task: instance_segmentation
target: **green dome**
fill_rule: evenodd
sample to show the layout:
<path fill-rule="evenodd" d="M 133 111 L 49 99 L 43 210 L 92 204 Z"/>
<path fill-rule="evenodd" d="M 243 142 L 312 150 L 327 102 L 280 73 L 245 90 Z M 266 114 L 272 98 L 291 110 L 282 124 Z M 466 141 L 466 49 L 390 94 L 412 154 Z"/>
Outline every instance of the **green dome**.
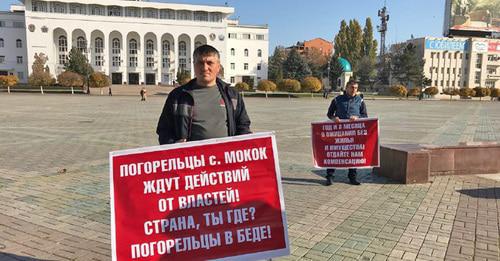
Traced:
<path fill-rule="evenodd" d="M 351 64 L 345 59 L 341 57 L 338 60 L 342 67 L 344 72 L 352 72 Z"/>

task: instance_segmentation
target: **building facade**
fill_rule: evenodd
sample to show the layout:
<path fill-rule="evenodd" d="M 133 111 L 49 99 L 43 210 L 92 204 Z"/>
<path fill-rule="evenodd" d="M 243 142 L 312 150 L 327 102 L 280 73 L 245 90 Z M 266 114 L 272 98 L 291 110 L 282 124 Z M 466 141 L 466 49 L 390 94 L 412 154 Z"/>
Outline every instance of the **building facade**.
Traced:
<path fill-rule="evenodd" d="M 44 53 L 49 59 L 47 64 L 52 74 L 57 75 L 62 72 L 72 46 L 86 55 L 93 68 L 110 76 L 113 84 L 172 84 L 179 70 L 189 71 L 193 77 L 192 53 L 196 47 L 205 44 L 210 44 L 220 51 L 225 80 L 235 83 L 244 76 L 255 80 L 267 78 L 268 42 L 268 26 L 250 26 L 240 25 L 228 17 L 234 13 L 234 8 L 225 6 L 196 5 L 119 0 L 100 1 L 96 0 L 61 0 L 55 1 L 25 0 L 20 8 L 25 11 L 3 13 L 9 17 L 23 16 L 24 28 L 17 28 L 16 34 L 24 33 L 25 53 L 23 61 L 25 72 L 30 74 L 35 53 Z M 4 36 L 10 40 L 15 34 L 9 32 Z M 0 71 L 9 69 L 0 63 Z M 229 51 L 235 49 L 234 54 Z"/>
<path fill-rule="evenodd" d="M 334 48 L 334 47 L 333 43 L 324 39 L 320 38 L 315 38 L 310 40 L 302 42 L 299 42 L 294 46 L 289 47 L 288 49 L 296 49 L 300 54 L 307 53 L 310 49 L 315 49 L 321 52 L 324 56 L 328 56 L 332 55 Z"/>
<path fill-rule="evenodd" d="M 451 88 L 473 88 L 477 87 L 500 88 L 500 40 L 481 38 L 438 38 L 427 37 L 408 40 L 407 43 L 411 43 L 416 46 L 424 62 L 424 72 L 426 77 L 431 80 L 431 86 L 438 87 L 441 93 L 444 89 Z"/>

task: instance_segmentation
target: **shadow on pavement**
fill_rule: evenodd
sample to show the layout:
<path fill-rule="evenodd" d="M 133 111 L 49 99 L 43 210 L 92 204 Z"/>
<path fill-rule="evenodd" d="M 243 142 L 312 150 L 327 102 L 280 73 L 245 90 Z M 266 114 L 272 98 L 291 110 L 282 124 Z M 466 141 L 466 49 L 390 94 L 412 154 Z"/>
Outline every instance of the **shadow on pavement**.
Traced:
<path fill-rule="evenodd" d="M 48 259 L 39 259 L 25 256 L 21 256 L 13 254 L 2 252 L 0 252 L 0 260 L 10 260 L 15 261 L 13 260 L 31 261 L 48 261 Z"/>
<path fill-rule="evenodd" d="M 469 189 L 465 189 L 459 190 L 457 191 L 461 193 L 475 198 L 496 199 L 500 199 L 500 188 L 496 187 L 491 187 L 493 188 L 487 188 Z"/>
<path fill-rule="evenodd" d="M 316 179 L 298 178 L 290 178 L 282 177 L 282 182 L 283 184 L 296 185 L 325 185 L 325 180 L 323 179 L 320 180 Z"/>
<path fill-rule="evenodd" d="M 357 178 L 360 183 L 384 184 L 393 184 L 397 183 L 390 180 L 384 177 L 374 175 L 372 169 L 357 169 Z M 343 170 L 339 169 L 340 170 L 336 170 L 334 177 L 334 183 L 349 183 L 347 176 L 348 169 Z M 315 180 L 318 184 L 326 185 L 326 178 L 325 180 L 326 173 L 326 169 L 315 169 L 311 171 L 311 172 L 323 179 L 319 181 Z"/>

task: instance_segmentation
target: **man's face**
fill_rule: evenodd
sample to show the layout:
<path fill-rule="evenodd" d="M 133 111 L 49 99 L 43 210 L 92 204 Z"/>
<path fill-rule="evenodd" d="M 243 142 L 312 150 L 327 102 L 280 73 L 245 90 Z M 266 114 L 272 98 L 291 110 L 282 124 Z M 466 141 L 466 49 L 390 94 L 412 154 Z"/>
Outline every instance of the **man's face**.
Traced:
<path fill-rule="evenodd" d="M 220 69 L 220 61 L 216 55 L 208 55 L 204 56 L 198 56 L 196 60 L 194 66 L 195 73 L 198 85 L 203 86 L 212 86 L 216 84 L 216 78 L 219 73 Z"/>
<path fill-rule="evenodd" d="M 347 86 L 346 91 L 347 94 L 352 97 L 356 95 L 358 90 L 358 84 L 356 83 L 352 84 L 351 84 Z"/>

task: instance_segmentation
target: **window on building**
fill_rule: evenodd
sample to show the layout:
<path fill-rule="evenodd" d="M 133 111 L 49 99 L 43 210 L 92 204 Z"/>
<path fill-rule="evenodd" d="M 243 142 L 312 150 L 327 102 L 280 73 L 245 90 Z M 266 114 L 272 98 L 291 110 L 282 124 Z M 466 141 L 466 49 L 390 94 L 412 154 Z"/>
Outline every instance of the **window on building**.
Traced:
<path fill-rule="evenodd" d="M 431 52 L 430 56 L 432 60 L 434 57 L 434 52 Z"/>
<path fill-rule="evenodd" d="M 153 55 L 154 53 L 154 44 L 153 40 L 147 40 L 146 43 L 146 55 Z"/>
<path fill-rule="evenodd" d="M 466 60 L 469 60 L 469 54 L 466 54 L 465 57 Z"/>
<path fill-rule="evenodd" d="M 129 54 L 131 55 L 135 55 L 137 54 L 138 44 L 137 46 L 137 41 L 135 39 L 131 39 L 129 42 Z"/>
<path fill-rule="evenodd" d="M 103 66 L 104 64 L 104 60 L 102 55 L 96 55 L 95 58 L 95 65 L 98 66 Z"/>
<path fill-rule="evenodd" d="M 162 42 L 162 67 L 165 69 L 169 69 L 170 65 L 170 49 L 171 51 L 170 42 L 166 40 Z"/>
<path fill-rule="evenodd" d="M 257 54 L 258 57 L 262 57 L 262 50 L 260 49 L 258 49 Z"/>
<path fill-rule="evenodd" d="M 235 63 L 231 63 L 230 66 L 231 69 L 234 70 L 235 70 Z"/>
<path fill-rule="evenodd" d="M 187 59 L 185 58 L 179 58 L 179 67 L 181 71 L 187 71 Z"/>
<path fill-rule="evenodd" d="M 249 34 L 244 34 L 242 35 L 243 39 L 249 40 L 250 38 L 251 40 L 251 35 Z"/>
<path fill-rule="evenodd" d="M 118 56 L 113 56 L 112 59 L 112 66 L 116 67 L 120 67 L 121 65 L 121 58 Z"/>
<path fill-rule="evenodd" d="M 22 64 L 23 62 L 23 57 L 21 56 L 17 56 L 16 58 L 17 64 Z"/>
<path fill-rule="evenodd" d="M 78 50 L 82 53 L 86 53 L 87 50 L 86 49 L 87 44 L 86 41 L 84 37 L 80 36 L 81 37 L 77 37 L 77 50 Z"/>
<path fill-rule="evenodd" d="M 185 41 L 180 41 L 179 44 L 179 56 L 182 56 L 183 57 L 187 56 L 187 46 Z"/>
<path fill-rule="evenodd" d="M 56 13 L 66 13 L 66 3 L 55 2 L 51 2 L 51 12 Z"/>
<path fill-rule="evenodd" d="M 479 72 L 475 72 L 475 82 L 476 84 L 480 84 L 481 74 L 480 70 Z"/>
<path fill-rule="evenodd" d="M 210 21 L 213 22 L 222 22 L 222 15 L 219 13 L 211 13 L 210 16 Z"/>
<path fill-rule="evenodd" d="M 262 34 L 257 34 L 256 36 L 256 40 L 264 40 L 264 35 Z"/>
<path fill-rule="evenodd" d="M 90 14 L 93 15 L 104 16 L 105 14 L 105 10 L 104 6 L 95 5 L 91 5 L 90 8 Z"/>
<path fill-rule="evenodd" d="M 103 53 L 103 39 L 99 37 L 98 36 L 95 40 L 95 53 Z"/>
<path fill-rule="evenodd" d="M 208 14 L 207 12 L 199 11 L 195 11 L 194 14 L 194 20 L 197 21 L 208 21 Z"/>
<path fill-rule="evenodd" d="M 5 27 L 5 21 L 0 21 L 0 28 L 3 27 Z"/>
<path fill-rule="evenodd" d="M 477 54 L 476 64 L 476 68 L 480 68 L 479 69 L 482 67 L 482 54 Z"/>
<path fill-rule="evenodd" d="M 247 57 L 249 56 L 249 52 L 248 49 L 244 49 L 244 56 Z"/>
<path fill-rule="evenodd" d="M 488 88 L 494 88 L 495 86 L 495 81 L 493 80 L 494 81 L 490 80 L 488 80 L 485 82 L 485 86 Z"/>
<path fill-rule="evenodd" d="M 461 60 L 462 58 L 463 60 L 463 54 L 461 52 L 459 56 Z"/>
<path fill-rule="evenodd" d="M 244 63 L 244 70 L 248 70 L 248 63 Z"/>
<path fill-rule="evenodd" d="M 122 7 L 118 6 L 108 6 L 108 16 L 122 16 Z"/>
<path fill-rule="evenodd" d="M 228 36 L 229 39 L 237 39 L 237 34 L 235 33 L 229 33 Z"/>
<path fill-rule="evenodd" d="M 32 11 L 37 12 L 47 12 L 47 2 L 39 1 L 33 1 L 32 4 Z"/>
<path fill-rule="evenodd" d="M 203 45 L 203 43 L 199 41 L 196 41 L 195 44 L 195 49 L 198 47 Z"/>
<path fill-rule="evenodd" d="M 192 12 L 191 11 L 183 10 L 179 10 L 181 11 L 177 11 L 177 16 L 178 20 L 192 20 L 191 16 Z"/>
<path fill-rule="evenodd" d="M 81 4 L 71 3 L 70 6 L 69 11 L 70 9 L 70 14 L 86 14 L 86 6 Z"/>
<path fill-rule="evenodd" d="M 0 56 L 0 64 L 5 62 L 5 56 Z"/>
<path fill-rule="evenodd" d="M 160 10 L 160 18 L 162 19 L 166 19 L 175 20 L 175 11 L 170 9 L 164 9 Z"/>
<path fill-rule="evenodd" d="M 450 68 L 447 68 L 447 74 L 451 73 L 450 72 Z"/>
<path fill-rule="evenodd" d="M 230 51 L 231 55 L 231 56 L 235 56 L 235 49 L 233 48 L 232 47 Z"/>
<path fill-rule="evenodd" d="M 141 17 L 140 13 L 140 9 L 135 7 L 127 7 L 126 10 L 125 15 L 128 17 Z"/>
<path fill-rule="evenodd" d="M 18 21 L 14 21 L 13 23 L 13 27 L 16 28 L 25 28 L 25 23 L 23 22 Z"/>
<path fill-rule="evenodd" d="M 67 52 L 68 47 L 67 44 L 67 40 L 66 36 L 60 36 L 58 39 L 58 51 L 61 52 Z"/>
<path fill-rule="evenodd" d="M 146 67 L 149 68 L 153 68 L 154 66 L 154 57 L 152 57 L 148 56 L 147 58 L 146 56 Z"/>
<path fill-rule="evenodd" d="M 59 61 L 58 61 L 60 65 L 64 65 L 66 64 L 68 60 L 68 56 L 64 53 L 60 53 L 58 57 L 59 59 Z"/>
<path fill-rule="evenodd" d="M 435 80 L 434 83 L 435 86 L 439 85 L 438 84 L 438 80 Z"/>
<path fill-rule="evenodd" d="M 261 63 L 257 64 L 257 70 L 261 70 L 261 64 L 259 64 Z"/>
<path fill-rule="evenodd" d="M 453 68 L 453 74 L 456 74 L 456 68 Z"/>
<path fill-rule="evenodd" d="M 4 48 L 4 39 L 2 38 L 0 38 L 0 48 Z"/>
<path fill-rule="evenodd" d="M 23 80 L 24 78 L 24 72 L 17 72 L 17 76 L 19 80 Z"/>
<path fill-rule="evenodd" d="M 158 17 L 158 11 L 155 9 L 150 8 L 146 8 L 145 10 L 144 8 L 144 18 L 150 18 L 157 19 Z"/>
<path fill-rule="evenodd" d="M 133 67 L 134 68 L 138 66 L 138 57 L 129 57 L 129 67 Z"/>
<path fill-rule="evenodd" d="M 444 68 L 441 68 L 441 73 L 444 73 Z"/>
<path fill-rule="evenodd" d="M 22 44 L 22 40 L 21 39 L 17 39 L 16 42 L 16 48 L 21 48 L 24 46 Z"/>
<path fill-rule="evenodd" d="M 121 43 L 120 39 L 116 38 L 115 37 L 112 41 L 112 54 L 116 55 L 120 55 L 121 53 Z"/>
<path fill-rule="evenodd" d="M 235 77 L 230 77 L 230 83 L 235 83 Z"/>

